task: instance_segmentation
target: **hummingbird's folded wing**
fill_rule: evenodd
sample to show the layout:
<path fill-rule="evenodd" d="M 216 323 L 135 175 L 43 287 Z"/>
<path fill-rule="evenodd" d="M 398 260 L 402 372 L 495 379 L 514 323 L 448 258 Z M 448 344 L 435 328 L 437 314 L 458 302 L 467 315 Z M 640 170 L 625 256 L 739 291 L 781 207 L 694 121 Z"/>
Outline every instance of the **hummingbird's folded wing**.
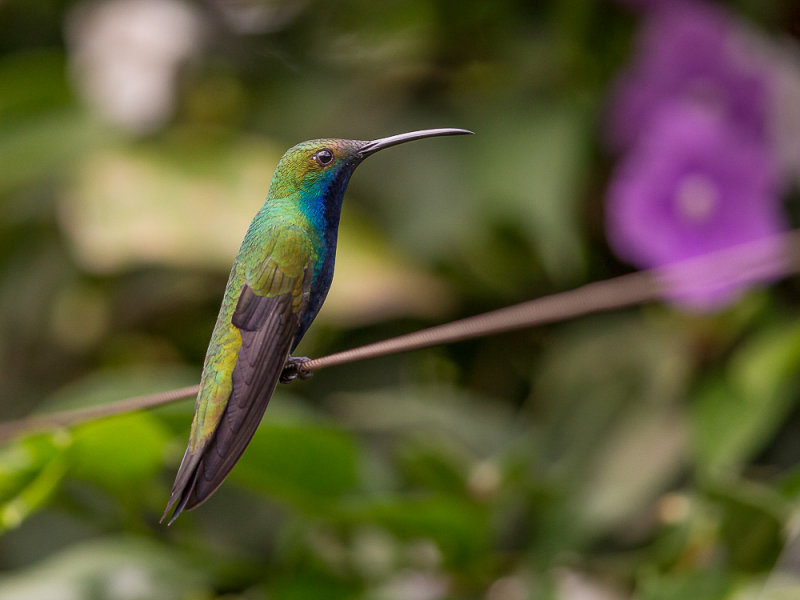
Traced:
<path fill-rule="evenodd" d="M 231 376 L 231 391 L 213 434 L 207 442 L 198 447 L 190 443 L 177 474 L 165 516 L 176 503 L 177 505 L 170 522 L 183 510 L 194 508 L 208 498 L 219 486 L 239 459 L 257 429 L 282 372 L 308 299 L 313 269 L 307 253 L 297 252 L 291 254 L 291 263 L 279 252 L 273 254 L 256 268 L 251 269 L 242 288 L 230 321 L 242 337 Z"/>
<path fill-rule="evenodd" d="M 205 500 L 219 486 L 241 456 L 258 427 L 284 367 L 299 322 L 298 315 L 292 310 L 293 298 L 290 293 L 269 297 L 257 295 L 249 286 L 245 285 L 232 320 L 233 324 L 241 330 L 242 342 L 232 376 L 232 392 L 216 432 L 204 454 L 194 487 L 193 499 L 185 508 L 189 509 Z"/>

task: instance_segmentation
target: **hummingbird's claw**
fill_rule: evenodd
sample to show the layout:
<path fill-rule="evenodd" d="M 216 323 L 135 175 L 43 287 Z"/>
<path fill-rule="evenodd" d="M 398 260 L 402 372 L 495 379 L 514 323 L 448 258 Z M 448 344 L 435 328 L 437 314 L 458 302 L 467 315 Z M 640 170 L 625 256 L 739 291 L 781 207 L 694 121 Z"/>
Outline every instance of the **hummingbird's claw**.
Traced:
<path fill-rule="evenodd" d="M 306 379 L 310 378 L 314 373 L 310 370 L 305 369 L 301 366 L 312 360 L 307 357 L 297 356 L 289 356 L 286 362 L 280 377 L 280 382 L 285 384 L 293 381 L 297 378 Z"/>

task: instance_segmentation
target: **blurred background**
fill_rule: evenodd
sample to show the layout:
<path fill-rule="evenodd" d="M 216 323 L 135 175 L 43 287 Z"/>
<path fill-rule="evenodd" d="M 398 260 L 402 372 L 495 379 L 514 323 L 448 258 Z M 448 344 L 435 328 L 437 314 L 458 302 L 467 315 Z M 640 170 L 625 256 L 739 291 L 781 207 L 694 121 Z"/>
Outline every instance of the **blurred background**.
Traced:
<path fill-rule="evenodd" d="M 232 259 L 285 148 L 317 136 L 368 139 L 429 127 L 465 127 L 478 135 L 417 142 L 375 155 L 356 172 L 345 199 L 335 280 L 328 300 L 298 353 L 317 356 L 780 232 L 797 224 L 800 213 L 800 7 L 794 0 L 715 2 L 680 0 L 453 1 L 163 0 L 0 2 L 0 419 L 99 403 L 196 383 Z M 0 448 L 0 599 L 397 599 L 738 600 L 800 597 L 800 544 L 791 546 L 800 513 L 799 286 L 770 272 L 712 287 L 698 280 L 674 289 L 664 302 L 320 371 L 313 379 L 280 388 L 243 459 L 213 499 L 168 528 L 158 523 L 188 435 L 194 400 L 14 440 Z"/>

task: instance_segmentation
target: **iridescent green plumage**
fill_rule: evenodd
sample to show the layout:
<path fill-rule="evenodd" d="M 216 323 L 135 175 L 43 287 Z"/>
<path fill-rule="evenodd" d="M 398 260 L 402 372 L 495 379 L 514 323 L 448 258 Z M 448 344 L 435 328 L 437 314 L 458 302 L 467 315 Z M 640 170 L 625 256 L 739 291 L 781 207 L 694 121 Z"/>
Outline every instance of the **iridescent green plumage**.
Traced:
<path fill-rule="evenodd" d="M 164 517 L 175 507 L 170 523 L 184 510 L 198 506 L 220 485 L 241 455 L 255 432 L 289 356 L 320 309 L 331 283 L 342 199 L 351 174 L 365 157 L 383 148 L 423 137 L 471 133 L 457 128 L 414 132 L 368 142 L 355 140 L 323 139 L 304 142 L 288 150 L 276 168 L 266 202 L 251 223 L 233 266 L 206 356 L 188 445 L 178 472 Z"/>

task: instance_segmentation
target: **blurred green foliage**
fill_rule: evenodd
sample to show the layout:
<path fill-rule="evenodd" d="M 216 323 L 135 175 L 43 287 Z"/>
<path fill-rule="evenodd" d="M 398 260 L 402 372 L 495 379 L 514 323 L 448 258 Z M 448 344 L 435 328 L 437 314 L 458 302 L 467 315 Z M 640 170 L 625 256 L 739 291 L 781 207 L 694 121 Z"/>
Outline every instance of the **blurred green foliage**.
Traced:
<path fill-rule="evenodd" d="M 800 493 L 797 286 L 791 281 L 749 295 L 722 315 L 698 316 L 652 306 L 324 370 L 311 380 L 280 389 L 246 455 L 214 499 L 169 527 L 157 524 L 188 434 L 192 401 L 17 439 L 0 450 L 0 598 L 228 598 L 333 599 L 540 598 L 649 600 L 795 598 L 800 586 L 788 568 L 799 549 L 789 545 Z M 354 177 L 345 204 L 336 277 L 329 302 L 299 350 L 312 357 L 623 273 L 603 242 L 601 208 L 608 164 L 597 143 L 607 88 L 628 50 L 635 19 L 619 5 L 591 0 L 466 2 L 425 0 L 377 2 L 210 1 L 189 7 L 202 29 L 196 46 L 168 84 L 175 100 L 158 125 L 141 131 L 113 123 L 84 92 L 73 32 L 90 3 L 0 1 L 0 414 L 5 418 L 108 401 L 195 383 L 233 254 L 283 149 L 300 140 L 324 136 L 370 138 L 430 126 L 468 127 L 479 135 L 407 146 L 370 160 Z M 734 8 L 771 35 L 797 34 L 798 14 L 792 3 L 741 2 Z"/>

